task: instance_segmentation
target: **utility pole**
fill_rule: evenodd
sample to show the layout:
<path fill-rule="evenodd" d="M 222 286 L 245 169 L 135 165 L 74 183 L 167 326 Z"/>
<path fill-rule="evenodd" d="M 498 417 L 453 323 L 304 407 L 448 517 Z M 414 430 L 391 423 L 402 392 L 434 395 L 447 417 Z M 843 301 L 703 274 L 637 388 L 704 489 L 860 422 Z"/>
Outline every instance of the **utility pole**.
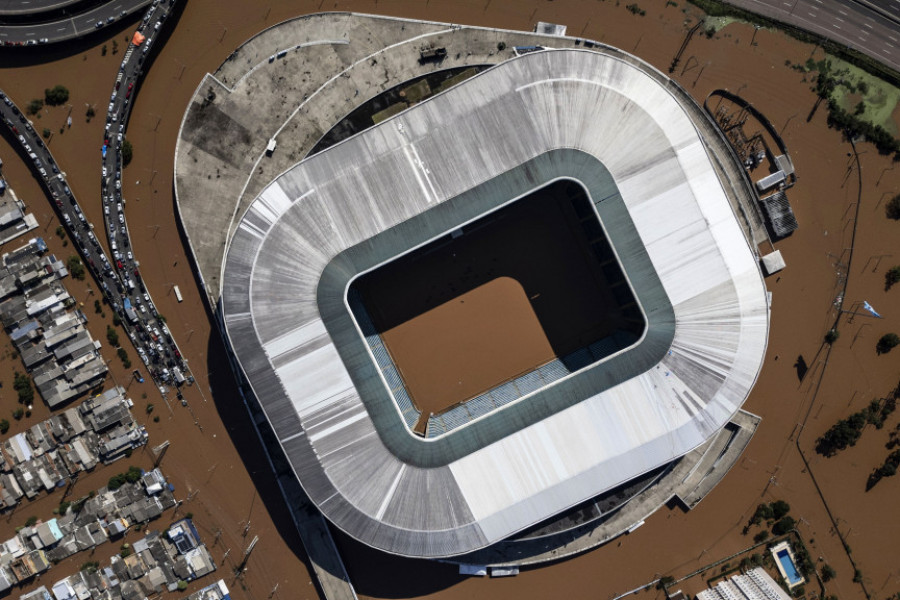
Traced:
<path fill-rule="evenodd" d="M 242 561 L 238 567 L 236 571 L 241 572 L 245 571 L 246 564 L 252 551 L 260 538 L 257 534 L 251 541 L 244 553 Z"/>

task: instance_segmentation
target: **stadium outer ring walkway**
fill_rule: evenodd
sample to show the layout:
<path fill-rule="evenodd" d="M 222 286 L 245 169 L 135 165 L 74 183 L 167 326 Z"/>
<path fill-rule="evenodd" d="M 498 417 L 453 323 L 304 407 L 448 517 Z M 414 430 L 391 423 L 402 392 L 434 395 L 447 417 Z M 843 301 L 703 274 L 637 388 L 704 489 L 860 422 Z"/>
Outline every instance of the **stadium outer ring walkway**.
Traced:
<path fill-rule="evenodd" d="M 718 432 L 747 398 L 761 367 L 768 331 L 766 294 L 754 255 L 741 233 L 700 134 L 677 99 L 647 72 L 653 68 L 599 53 L 568 49 L 530 54 L 506 62 L 367 131 L 302 162 L 280 176 L 255 199 L 229 242 L 223 272 L 223 311 L 226 330 L 237 357 L 303 487 L 322 512 L 340 528 L 365 543 L 392 553 L 424 557 L 452 556 L 484 547 L 690 451 Z M 631 280 L 658 277 L 674 316 L 674 338 L 654 366 L 639 375 L 614 377 L 604 391 L 579 387 L 580 400 L 505 436 L 461 449 L 443 465 L 418 466 L 392 453 L 385 442 L 396 430 L 378 430 L 356 389 L 378 372 L 360 354 L 346 367 L 334 338 L 351 339 L 354 331 L 329 331 L 319 312 L 345 302 L 339 294 L 315 297 L 324 267 L 341 252 L 453 198 L 550 150 L 576 149 L 598 160 L 611 173 L 639 239 L 633 250 L 645 252 L 654 273 L 628 271 Z"/>

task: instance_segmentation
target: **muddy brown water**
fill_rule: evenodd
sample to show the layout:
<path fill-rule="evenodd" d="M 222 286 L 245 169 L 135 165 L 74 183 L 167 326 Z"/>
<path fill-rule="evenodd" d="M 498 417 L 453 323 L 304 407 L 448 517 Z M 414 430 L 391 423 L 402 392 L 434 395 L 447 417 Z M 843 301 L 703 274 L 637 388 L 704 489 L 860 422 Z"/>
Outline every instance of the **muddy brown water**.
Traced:
<path fill-rule="evenodd" d="M 662 508 L 635 532 L 587 554 L 505 579 L 461 578 L 452 565 L 394 558 L 364 547 L 339 533 L 335 534 L 358 593 L 362 598 L 613 598 L 665 574 L 682 576 L 752 544 L 742 529 L 759 501 L 787 499 L 814 560 L 829 563 L 839 574 L 826 590 L 842 599 L 864 597 L 825 506 L 849 544 L 869 591 L 880 598 L 900 591 L 900 519 L 895 518 L 900 478 L 887 478 L 865 493 L 865 478 L 884 460 L 889 433 L 900 421 L 895 413 L 881 431 L 868 426 L 857 445 L 828 460 L 814 453 L 815 439 L 836 421 L 890 390 L 900 377 L 900 351 L 876 357 L 874 344 L 884 332 L 900 330 L 899 290 L 884 291 L 884 271 L 900 261 L 897 243 L 898 224 L 884 219 L 884 202 L 900 190 L 900 171 L 865 142 L 859 145 L 861 170 L 847 157 L 852 147 L 827 126 L 823 107 L 808 119 L 816 100 L 802 74 L 785 65 L 821 57 L 820 50 L 762 29 L 751 46 L 752 27 L 732 23 L 712 39 L 695 35 L 672 75 L 698 99 L 723 86 L 753 102 L 784 135 L 797 168 L 798 183 L 789 193 L 801 229 L 775 246 L 784 253 L 788 268 L 765 281 L 773 294 L 771 332 L 765 366 L 745 408 L 764 418 L 746 453 L 719 486 L 690 513 Z M 188 587 L 190 592 L 223 576 L 237 598 L 316 598 L 303 550 L 237 394 L 219 341 L 195 284 L 176 223 L 172 187 L 172 160 L 177 132 L 187 102 L 204 73 L 213 71 L 238 44 L 265 27 L 295 15 L 324 10 L 348 10 L 524 30 L 540 20 L 566 24 L 570 35 L 589 37 L 623 48 L 667 72 L 695 11 L 680 0 L 675 7 L 661 0 L 640 0 L 643 18 L 613 0 L 541 0 L 297 2 L 221 2 L 191 0 L 148 74 L 136 100 L 128 132 L 136 154 L 122 181 L 134 250 L 151 293 L 189 361 L 198 383 L 185 391 L 191 410 L 173 405 L 171 414 L 151 385 L 131 382 L 111 350 L 104 348 L 116 378 L 130 389 L 136 416 L 148 426 L 152 444 L 172 442 L 161 464 L 192 514 L 216 561 L 224 567 Z M 53 85 L 64 84 L 72 91 L 69 106 L 45 109 L 35 125 L 55 132 L 49 144 L 93 223 L 100 223 L 99 166 L 103 118 L 85 123 L 86 104 L 103 114 L 129 29 L 124 28 L 34 55 L 0 54 L 0 85 L 21 107 Z M 53 235 L 57 223 L 35 182 L 4 142 L 0 141 L 6 176 L 36 214 L 52 251 L 66 257 L 72 248 Z M 867 299 L 885 319 L 843 315 L 840 336 L 826 364 L 822 338 L 834 320 L 833 302 L 843 275 L 849 277 L 845 308 Z M 5 539 L 29 516 L 49 517 L 62 491 L 23 504 L 0 519 L 0 538 Z M 14 597 L 40 584 L 51 585 L 88 560 L 105 560 L 119 545 L 109 544 L 56 565 L 38 581 L 12 592 Z M 70 495 L 84 495 L 129 465 L 151 466 L 151 455 L 140 451 L 128 459 L 79 479 Z M 0 398 L 5 411 L 13 409 L 12 371 L 21 367 L 4 336 L 0 353 Z M 93 335 L 104 341 L 107 321 L 92 312 L 91 283 L 69 282 L 70 291 L 86 303 Z M 260 535 L 242 580 L 236 580 L 231 570 L 254 535 Z M 852 264 L 846 266 L 858 194 L 861 199 Z M 13 424 L 12 433 L 48 415 L 40 402 L 28 420 Z M 810 369 L 801 382 L 796 369 L 800 356 Z M 185 302 L 177 304 L 170 289 L 179 284 Z M 58 133 L 71 109 L 73 128 Z M 111 35 L 119 42 L 119 53 L 111 54 Z M 147 401 L 156 405 L 150 417 L 144 412 Z M 171 517 L 171 512 L 153 526 L 162 527 Z M 637 596 L 661 596 L 649 590 Z"/>

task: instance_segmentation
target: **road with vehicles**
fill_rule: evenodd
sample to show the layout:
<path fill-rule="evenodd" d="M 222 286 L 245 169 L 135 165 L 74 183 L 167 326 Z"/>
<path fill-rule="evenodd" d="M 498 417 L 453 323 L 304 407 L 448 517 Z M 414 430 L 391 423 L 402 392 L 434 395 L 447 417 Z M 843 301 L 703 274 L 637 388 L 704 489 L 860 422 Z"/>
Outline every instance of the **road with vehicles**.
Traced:
<path fill-rule="evenodd" d="M 166 384 L 178 386 L 192 380 L 186 364 L 164 321 L 159 315 L 140 275 L 139 264 L 132 252 L 124 215 L 124 199 L 121 193 L 121 145 L 124 140 L 124 128 L 135 90 L 134 86 L 141 73 L 141 66 L 152 43 L 149 36 L 141 47 L 128 45 L 110 104 L 107 122 L 101 185 L 104 209 L 104 233 L 87 220 L 55 159 L 31 123 L 6 94 L 0 91 L 0 117 L 18 143 L 19 150 L 51 198 L 64 225 L 102 291 L 106 300 L 119 317 L 141 359 L 163 391 Z M 145 27 L 158 30 L 168 8 L 160 8 L 158 2 L 148 10 L 143 22 Z M 107 256 L 98 239 L 99 235 L 107 235 L 112 257 Z"/>
<path fill-rule="evenodd" d="M 27 15 L 33 20 L 37 20 L 42 14 L 51 11 L 72 8 L 84 0 L 0 0 L 0 17 L 11 15 Z"/>
<path fill-rule="evenodd" d="M 729 3 L 752 12 L 802 28 L 860 51 L 900 72 L 900 0 L 725 0 Z"/>
<path fill-rule="evenodd" d="M 28 46 L 62 42 L 86 35 L 112 25 L 151 4 L 151 0 L 111 0 L 111 1 L 78 14 L 59 17 L 50 22 L 40 23 L 0 25 L 0 46 Z"/>
<path fill-rule="evenodd" d="M 122 148 L 125 141 L 125 130 L 140 78 L 143 74 L 142 67 L 171 10 L 174 0 L 154 0 L 137 29 L 145 38 L 138 46 L 131 42 L 126 50 L 112 89 L 107 112 L 101 163 L 101 190 L 105 230 L 112 255 L 112 267 L 126 291 L 121 314 L 122 318 L 139 329 L 144 346 L 137 347 L 143 361 L 152 361 L 151 374 L 158 379 L 182 383 L 186 365 L 165 324 L 160 319 L 140 276 L 139 265 L 133 254 L 125 214 L 126 200 L 122 193 Z"/>

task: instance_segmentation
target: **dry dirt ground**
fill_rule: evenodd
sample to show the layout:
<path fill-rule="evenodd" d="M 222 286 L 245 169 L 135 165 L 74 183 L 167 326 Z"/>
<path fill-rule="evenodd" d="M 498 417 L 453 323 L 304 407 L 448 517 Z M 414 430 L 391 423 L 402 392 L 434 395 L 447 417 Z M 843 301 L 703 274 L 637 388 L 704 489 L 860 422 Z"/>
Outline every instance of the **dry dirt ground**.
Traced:
<path fill-rule="evenodd" d="M 789 266 L 766 282 L 773 292 L 772 327 L 765 368 L 745 408 L 764 417 L 759 431 L 733 472 L 691 513 L 662 508 L 637 531 L 589 554 L 503 580 L 461 579 L 453 566 L 397 559 L 367 549 L 339 534 L 337 538 L 358 593 L 365 598 L 613 598 L 664 574 L 682 576 L 707 563 L 749 546 L 752 540 L 741 530 L 758 502 L 782 498 L 789 502 L 814 559 L 821 557 L 839 573 L 827 590 L 842 599 L 864 597 L 832 524 L 836 523 L 851 547 L 867 589 L 879 599 L 900 591 L 900 521 L 895 516 L 900 477 L 886 479 L 865 493 L 865 478 L 888 454 L 885 444 L 900 415 L 893 415 L 883 430 L 868 427 L 858 445 L 828 460 L 814 453 L 815 439 L 832 424 L 892 389 L 900 373 L 900 350 L 877 357 L 874 343 L 884 332 L 900 330 L 897 290 L 884 291 L 884 271 L 900 260 L 896 240 L 899 225 L 884 218 L 884 202 L 900 190 L 900 171 L 867 144 L 860 144 L 859 169 L 848 155 L 852 147 L 826 125 L 824 109 L 809 116 L 816 99 L 801 74 L 785 65 L 820 57 L 821 50 L 762 29 L 751 46 L 752 26 L 731 23 L 711 39 L 696 35 L 673 75 L 699 100 L 719 86 L 739 93 L 759 107 L 785 136 L 800 178 L 789 194 L 801 228 L 778 245 Z M 324 10 L 348 10 L 526 30 L 539 20 L 567 24 L 570 34 L 599 40 L 633 52 L 665 72 L 682 42 L 687 28 L 684 1 L 638 0 L 646 16 L 631 14 L 624 2 L 588 0 L 515 0 L 301 2 L 282 0 L 269 2 L 190 0 L 148 74 L 135 103 L 127 134 L 136 150 L 123 182 L 134 249 L 150 291 L 192 366 L 198 384 L 185 392 L 192 410 L 173 405 L 171 414 L 149 384 L 130 384 L 137 415 L 147 423 L 153 445 L 168 439 L 172 445 L 162 464 L 184 500 L 208 544 L 222 531 L 212 555 L 227 566 L 190 587 L 191 591 L 223 575 L 237 598 L 311 599 L 316 595 L 300 544 L 236 394 L 222 350 L 192 276 L 178 230 L 172 194 L 172 159 L 178 126 L 190 96 L 203 75 L 214 70 L 238 44 L 265 27 L 295 15 Z M 35 125 L 48 125 L 55 133 L 50 146 L 93 222 L 100 222 L 98 171 L 103 120 L 84 121 L 85 104 L 104 109 L 130 28 L 124 25 L 117 31 L 41 52 L 1 55 L 0 85 L 21 107 L 56 83 L 70 88 L 73 127 L 59 135 L 69 107 L 46 109 Z M 38 217 L 53 250 L 65 256 L 68 250 L 52 234 L 57 224 L 34 181 L 0 141 L 7 177 Z M 834 317 L 832 306 L 842 277 L 849 277 L 845 308 L 868 299 L 886 318 L 841 317 L 840 336 L 825 368 L 822 340 Z M 9 536 L 30 515 L 49 517 L 62 492 L 23 505 L 0 522 L 0 540 Z M 12 410 L 11 378 L 18 365 L 3 337 L 0 364 L 4 411 Z M 83 495 L 129 464 L 124 461 L 80 479 L 71 494 Z M 87 284 L 69 282 L 70 290 L 87 304 L 94 336 L 104 340 L 105 321 L 93 313 Z M 230 570 L 253 535 L 260 537 L 242 581 L 236 581 Z M 73 572 L 87 555 L 49 570 L 40 583 L 51 583 Z M 112 352 L 105 350 L 117 379 L 128 381 Z M 101 55 L 101 45 L 118 39 L 120 53 Z M 149 400 L 162 420 L 156 424 L 142 411 Z M 103 559 L 118 548 L 107 544 L 89 559 Z M 140 452 L 130 462 L 148 467 L 150 455 Z M 798 356 L 810 368 L 804 380 L 798 379 Z M 185 301 L 178 305 L 170 291 L 179 284 Z M 27 425 L 46 415 L 46 409 L 37 406 Z M 847 265 L 854 226 L 857 230 L 851 264 Z"/>

